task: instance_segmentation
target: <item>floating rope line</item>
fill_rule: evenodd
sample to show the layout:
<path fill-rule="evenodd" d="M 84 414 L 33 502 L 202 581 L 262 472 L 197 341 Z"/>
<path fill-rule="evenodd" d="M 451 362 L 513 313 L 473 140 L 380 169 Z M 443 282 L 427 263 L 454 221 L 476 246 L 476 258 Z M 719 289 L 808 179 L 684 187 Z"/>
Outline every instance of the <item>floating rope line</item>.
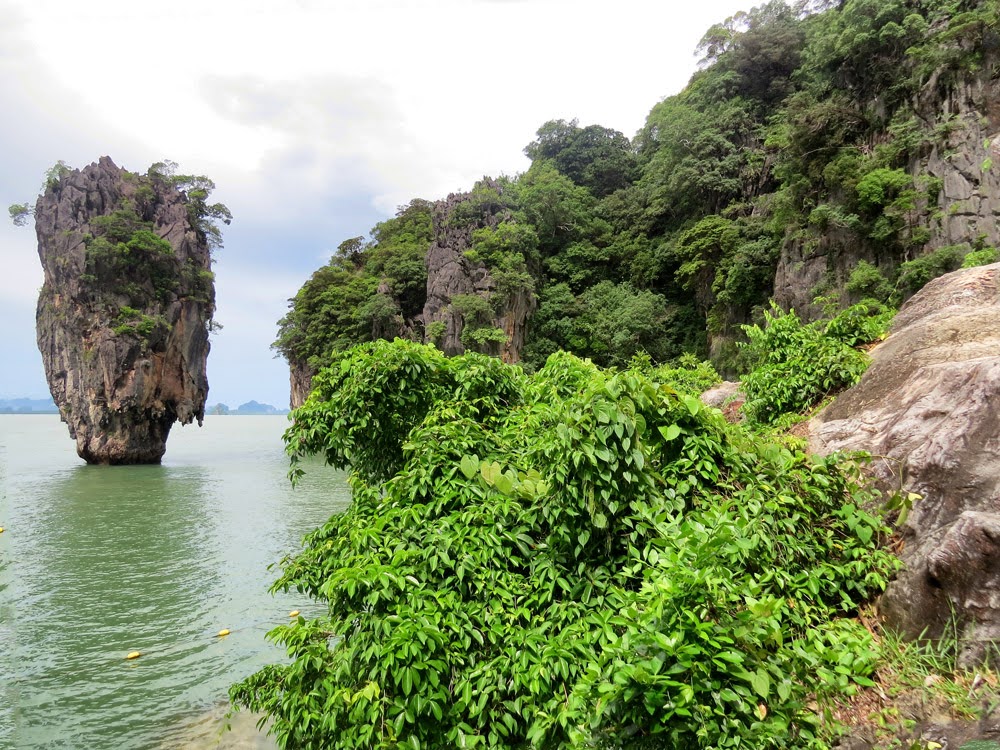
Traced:
<path fill-rule="evenodd" d="M 215 636 L 206 637 L 205 640 L 210 641 L 217 641 L 231 634 L 253 628 L 257 628 L 263 625 L 274 622 L 270 618 L 243 625 L 237 628 L 224 628 L 218 632 Z M 124 658 L 128 661 L 132 661 L 148 654 L 154 654 L 159 656 L 168 655 L 174 652 L 188 648 L 190 644 L 184 643 L 178 643 L 171 647 L 146 652 L 134 651 L 130 651 Z M 288 613 L 288 617 L 292 619 L 299 617 L 301 611 L 297 610 L 293 610 Z"/>

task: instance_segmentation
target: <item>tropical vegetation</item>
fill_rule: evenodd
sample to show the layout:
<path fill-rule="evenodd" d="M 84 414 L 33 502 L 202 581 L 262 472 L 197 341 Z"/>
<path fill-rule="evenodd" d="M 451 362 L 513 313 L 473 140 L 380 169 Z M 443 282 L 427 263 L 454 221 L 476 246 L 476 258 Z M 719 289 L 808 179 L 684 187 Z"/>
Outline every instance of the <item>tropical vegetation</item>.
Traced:
<path fill-rule="evenodd" d="M 775 431 L 862 376 L 866 345 L 881 338 L 898 305 L 939 274 L 998 259 L 985 235 L 950 246 L 933 239 L 942 219 L 942 181 L 919 166 L 963 124 L 938 107 L 961 80 L 996 71 L 1000 12 L 998 0 L 773 0 L 710 28 L 699 47 L 703 65 L 683 91 L 656 104 L 634 139 L 600 126 L 552 119 L 524 149 L 532 164 L 522 175 L 484 179 L 462 195 L 434 203 L 415 199 L 365 237 L 349 238 L 291 301 L 274 348 L 315 374 L 312 391 L 285 436 L 295 478 L 311 454 L 349 471 L 354 504 L 307 537 L 302 550 L 284 559 L 275 589 L 295 589 L 325 605 L 323 614 L 272 630 L 290 660 L 261 669 L 232 688 L 235 704 L 265 713 L 284 748 L 827 748 L 838 730 L 834 709 L 890 672 L 917 679 L 898 653 L 920 661 L 926 652 L 879 636 L 864 613 L 897 567 L 880 507 L 905 512 L 913 496 L 882 498 L 865 483 L 856 457 L 810 458 L 796 439 Z M 426 320 L 428 252 L 460 239 L 463 263 L 491 282 L 447 301 L 447 312 L 461 321 L 460 336 L 440 316 Z M 781 255 L 829 259 L 798 312 L 771 303 Z M 720 373 L 743 375 L 745 424 L 730 425 L 696 398 Z M 527 313 L 527 331 L 512 364 L 484 355 L 512 342 L 499 320 L 516 306 Z M 447 358 L 437 346 L 449 338 L 460 355 Z"/>
<path fill-rule="evenodd" d="M 876 660 L 871 634 L 850 615 L 885 585 L 896 563 L 879 545 L 890 531 L 871 509 L 878 498 L 862 484 L 856 463 L 841 458 L 813 459 L 794 446 L 756 440 L 669 382 L 648 374 L 648 365 L 609 371 L 567 353 L 556 353 L 534 374 L 474 352 L 449 359 L 432 346 L 399 341 L 366 343 L 339 355 L 316 377 L 316 387 L 285 436 L 297 475 L 302 457 L 314 454 L 350 471 L 354 504 L 307 537 L 303 551 L 285 560 L 276 589 L 294 588 L 328 605 L 325 615 L 276 628 L 270 636 L 287 648 L 291 662 L 265 668 L 231 690 L 237 704 L 267 713 L 283 748 L 602 747 L 824 747 L 832 729 L 821 706 L 870 683 Z"/>
<path fill-rule="evenodd" d="M 378 338 L 439 342 L 444 331 L 440 317 L 424 320 L 427 250 L 446 234 L 466 233 L 469 267 L 486 268 L 494 283 L 481 300 L 453 299 L 449 310 L 468 326 L 459 349 L 494 352 L 506 333 L 495 322 L 514 300 L 530 311 L 525 339 L 516 354 L 529 369 L 540 368 L 553 351 L 571 351 L 604 366 L 621 366 L 641 350 L 660 363 L 686 352 L 710 359 L 727 376 L 748 368 L 738 345 L 745 325 L 765 325 L 780 257 L 826 257 L 827 273 L 799 298 L 823 300 L 797 311 L 809 321 L 831 305 L 841 310 L 868 298 L 895 307 L 936 275 L 997 256 L 984 235 L 947 247 L 929 242 L 952 206 L 937 205 L 943 182 L 921 166 L 933 148 L 947 157 L 947 138 L 969 125 L 942 106 L 955 84 L 996 69 L 1000 18 L 997 0 L 772 0 L 711 27 L 701 42 L 702 66 L 683 91 L 656 104 L 634 139 L 608 128 L 564 120 L 545 122 L 524 150 L 532 164 L 522 175 L 481 180 L 456 204 L 413 200 L 365 237 L 349 239 L 292 299 L 274 347 L 292 362 L 320 368 L 332 353 Z"/>

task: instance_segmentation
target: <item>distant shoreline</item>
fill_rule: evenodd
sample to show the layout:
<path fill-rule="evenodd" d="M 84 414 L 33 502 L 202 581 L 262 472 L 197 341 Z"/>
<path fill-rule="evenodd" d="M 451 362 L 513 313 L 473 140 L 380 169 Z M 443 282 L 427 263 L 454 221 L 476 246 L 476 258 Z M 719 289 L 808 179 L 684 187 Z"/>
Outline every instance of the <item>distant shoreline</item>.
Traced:
<path fill-rule="evenodd" d="M 288 417 L 289 411 L 282 412 L 264 413 L 247 413 L 231 412 L 227 414 L 206 414 L 205 417 L 214 417 L 218 416 L 235 417 Z M 59 416 L 58 410 L 50 410 L 46 411 L 36 410 L 20 410 L 0 409 L 0 416 L 52 415 Z"/>
<path fill-rule="evenodd" d="M 205 416 L 285 416 L 290 413 L 288 408 L 282 409 L 268 404 L 251 400 L 232 409 L 224 403 L 206 405 L 204 410 Z M 37 399 L 21 397 L 22 398 L 0 398 L 0 415 L 7 414 L 19 415 L 26 414 L 60 414 L 59 409 L 51 399 Z"/>

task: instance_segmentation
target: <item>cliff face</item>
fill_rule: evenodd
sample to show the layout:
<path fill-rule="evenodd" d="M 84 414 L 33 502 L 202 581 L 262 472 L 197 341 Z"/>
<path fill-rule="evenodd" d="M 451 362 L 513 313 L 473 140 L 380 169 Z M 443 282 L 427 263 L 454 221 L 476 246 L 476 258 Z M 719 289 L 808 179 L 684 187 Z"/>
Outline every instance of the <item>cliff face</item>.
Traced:
<path fill-rule="evenodd" d="M 210 251 L 204 232 L 197 228 L 187 197 L 162 176 L 139 176 L 121 169 L 105 156 L 97 163 L 52 180 L 35 205 L 35 224 L 44 279 L 37 306 L 37 338 L 51 394 L 77 443 L 77 453 L 90 464 L 159 463 L 173 422 L 202 422 L 208 389 L 206 365 L 209 350 L 208 329 L 214 309 L 214 285 L 210 269 Z"/>
<path fill-rule="evenodd" d="M 502 222 L 511 220 L 511 212 L 501 205 L 471 207 L 477 200 L 474 192 L 453 194 L 435 204 L 433 213 L 434 241 L 426 254 L 427 292 L 423 315 L 424 328 L 428 338 L 449 356 L 464 353 L 468 347 L 463 341 L 463 331 L 473 326 L 490 327 L 502 332 L 504 337 L 480 345 L 479 350 L 497 356 L 507 363 L 519 362 L 523 348 L 528 320 L 536 305 L 534 294 L 525 289 L 510 295 L 497 310 L 491 305 L 483 305 L 474 311 L 473 306 L 461 304 L 463 298 L 476 297 L 490 304 L 496 291 L 496 284 L 488 268 L 483 262 L 471 259 L 467 256 L 473 245 L 472 233 L 480 229 L 494 229 Z M 478 186 L 501 196 L 504 188 L 499 182 L 485 178 Z M 436 322 L 444 324 L 444 332 L 434 337 L 432 325 Z M 456 214 L 473 213 L 473 220 L 456 221 Z"/>
<path fill-rule="evenodd" d="M 861 260 L 890 266 L 944 246 L 976 243 L 994 247 L 1000 246 L 1000 80 L 995 74 L 995 61 L 984 64 L 982 72 L 944 87 L 935 76 L 924 86 L 913 105 L 917 120 L 927 133 L 935 133 L 909 162 L 906 171 L 928 193 L 920 197 L 910 219 L 926 239 L 909 257 L 894 257 L 878 244 L 844 228 L 830 227 L 817 243 L 791 238 L 785 242 L 775 275 L 774 296 L 779 305 L 810 315 L 817 286 L 830 277 L 842 285 L 852 268 Z"/>
<path fill-rule="evenodd" d="M 308 364 L 294 361 L 289 361 L 290 379 L 290 401 L 289 408 L 294 409 L 299 408 L 305 401 L 311 390 L 312 378 L 316 373 Z"/>

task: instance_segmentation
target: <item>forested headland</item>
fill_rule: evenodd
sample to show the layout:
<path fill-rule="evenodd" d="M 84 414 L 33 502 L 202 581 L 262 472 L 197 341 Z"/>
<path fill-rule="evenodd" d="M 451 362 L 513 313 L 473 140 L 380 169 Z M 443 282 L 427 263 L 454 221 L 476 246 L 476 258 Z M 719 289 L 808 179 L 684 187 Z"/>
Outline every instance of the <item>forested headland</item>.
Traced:
<path fill-rule="evenodd" d="M 866 300 L 873 315 L 896 306 L 937 274 L 997 258 L 1000 170 L 993 167 L 1000 121 L 993 90 L 998 62 L 997 4 L 991 0 L 863 0 L 789 3 L 774 0 L 711 27 L 700 44 L 701 68 L 682 92 L 654 104 L 643 128 L 631 138 L 611 129 L 564 120 L 547 121 L 525 149 L 532 165 L 524 174 L 485 179 L 441 201 L 414 199 L 364 237 L 348 238 L 292 299 L 275 345 L 293 370 L 293 406 L 304 400 L 309 377 L 335 352 L 372 339 L 398 337 L 437 344 L 446 353 L 485 352 L 536 370 L 553 351 L 570 351 L 602 365 L 621 366 L 640 350 L 659 363 L 691 352 L 731 376 L 749 367 L 738 346 L 744 323 L 763 323 L 770 298 L 810 321 Z"/>

